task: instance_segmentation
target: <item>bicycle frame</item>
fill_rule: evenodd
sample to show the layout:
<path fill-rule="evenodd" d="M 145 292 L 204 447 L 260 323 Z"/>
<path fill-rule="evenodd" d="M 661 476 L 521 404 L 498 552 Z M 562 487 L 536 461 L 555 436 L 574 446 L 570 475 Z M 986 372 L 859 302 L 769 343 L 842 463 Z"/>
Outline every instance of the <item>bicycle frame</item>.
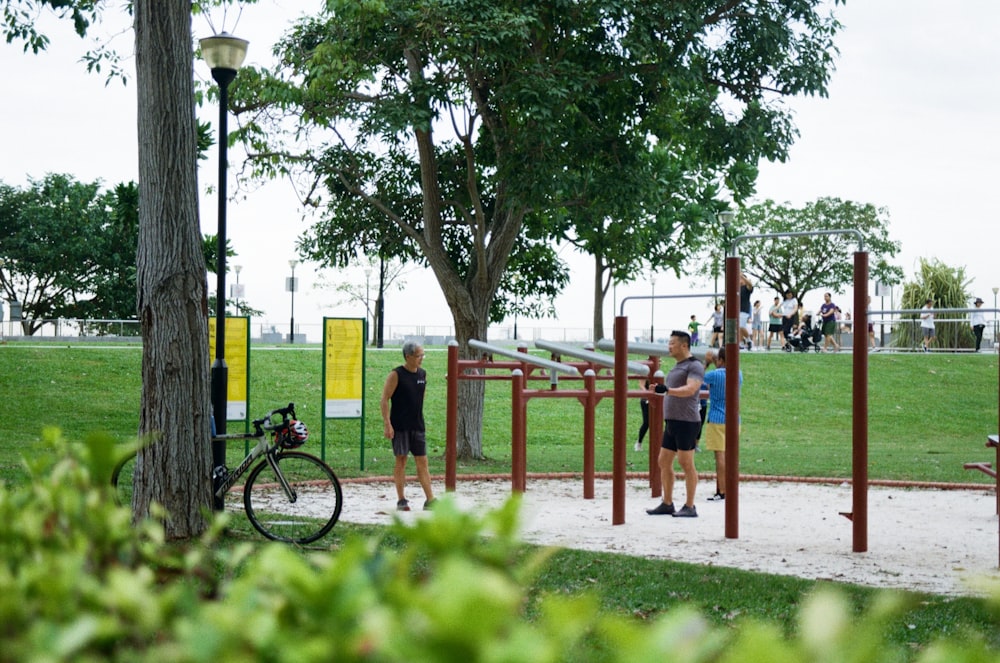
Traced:
<path fill-rule="evenodd" d="M 213 441 L 247 440 L 256 438 L 257 442 L 239 465 L 222 479 L 215 491 L 215 497 L 223 497 L 241 476 L 249 469 L 251 465 L 263 455 L 267 453 L 270 458 L 270 453 L 275 447 L 269 442 L 266 431 L 259 435 L 255 434 L 243 434 L 219 436 L 213 438 Z M 272 461 L 271 464 L 280 478 L 282 476 Z M 282 477 L 283 485 L 285 479 Z"/>

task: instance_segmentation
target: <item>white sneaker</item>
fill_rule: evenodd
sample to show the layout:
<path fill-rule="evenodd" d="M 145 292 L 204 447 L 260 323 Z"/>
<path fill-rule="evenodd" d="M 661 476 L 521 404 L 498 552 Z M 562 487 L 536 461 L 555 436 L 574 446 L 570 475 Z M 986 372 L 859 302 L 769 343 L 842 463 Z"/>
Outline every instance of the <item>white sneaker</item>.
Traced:
<path fill-rule="evenodd" d="M 638 452 L 642 450 L 642 446 L 640 442 L 637 442 L 634 446 L 634 451 Z"/>

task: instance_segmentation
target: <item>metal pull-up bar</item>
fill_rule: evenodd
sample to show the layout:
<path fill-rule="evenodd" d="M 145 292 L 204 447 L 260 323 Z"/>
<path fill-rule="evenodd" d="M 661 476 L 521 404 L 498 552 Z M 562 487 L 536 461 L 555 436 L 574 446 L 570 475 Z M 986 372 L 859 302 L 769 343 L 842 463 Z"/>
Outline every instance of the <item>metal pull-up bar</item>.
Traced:
<path fill-rule="evenodd" d="M 533 356 L 526 353 L 479 341 L 475 339 L 470 339 L 468 343 L 470 347 L 492 353 L 502 355 L 516 359 L 525 363 L 543 367 L 555 372 L 561 372 L 569 375 L 580 376 L 579 370 L 575 367 L 547 359 Z"/>
<path fill-rule="evenodd" d="M 534 343 L 537 348 L 548 351 L 577 358 L 604 367 L 615 368 L 615 357 L 598 353 L 572 345 L 542 340 L 536 340 Z M 648 376 L 650 372 L 648 365 L 640 362 L 629 361 L 627 365 L 630 373 L 642 376 Z M 613 344 L 609 349 L 614 350 Z"/>

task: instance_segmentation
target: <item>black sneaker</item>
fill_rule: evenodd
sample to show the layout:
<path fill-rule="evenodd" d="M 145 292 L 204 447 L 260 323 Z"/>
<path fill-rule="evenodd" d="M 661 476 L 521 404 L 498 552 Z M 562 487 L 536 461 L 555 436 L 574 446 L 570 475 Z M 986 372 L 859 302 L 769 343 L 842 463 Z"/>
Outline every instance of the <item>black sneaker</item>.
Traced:
<path fill-rule="evenodd" d="M 655 508 L 646 510 L 647 514 L 652 515 L 670 515 L 675 513 L 675 510 L 673 504 L 666 504 L 662 502 Z"/>
<path fill-rule="evenodd" d="M 436 507 L 437 501 L 438 499 L 435 498 L 425 501 L 423 508 L 426 512 L 427 511 L 431 510 Z"/>
<path fill-rule="evenodd" d="M 396 506 L 397 511 L 410 511 L 410 507 L 406 499 L 402 499 L 397 502 L 397 508 Z"/>
<path fill-rule="evenodd" d="M 698 515 L 694 506 L 690 506 L 684 505 L 681 509 L 672 513 L 672 517 L 697 517 Z"/>
<path fill-rule="evenodd" d="M 712 496 L 706 499 L 709 501 L 721 501 L 725 499 L 725 495 L 717 492 Z"/>

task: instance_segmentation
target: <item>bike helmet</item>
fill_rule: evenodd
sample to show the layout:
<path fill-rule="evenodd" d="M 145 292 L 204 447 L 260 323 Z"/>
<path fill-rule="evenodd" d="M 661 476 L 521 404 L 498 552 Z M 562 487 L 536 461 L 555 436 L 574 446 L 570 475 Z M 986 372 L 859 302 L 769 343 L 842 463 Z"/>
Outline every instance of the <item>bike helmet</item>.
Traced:
<path fill-rule="evenodd" d="M 309 434 L 306 425 L 302 422 L 298 420 L 290 420 L 283 436 L 281 443 L 284 448 L 296 448 L 304 444 L 308 439 Z"/>

